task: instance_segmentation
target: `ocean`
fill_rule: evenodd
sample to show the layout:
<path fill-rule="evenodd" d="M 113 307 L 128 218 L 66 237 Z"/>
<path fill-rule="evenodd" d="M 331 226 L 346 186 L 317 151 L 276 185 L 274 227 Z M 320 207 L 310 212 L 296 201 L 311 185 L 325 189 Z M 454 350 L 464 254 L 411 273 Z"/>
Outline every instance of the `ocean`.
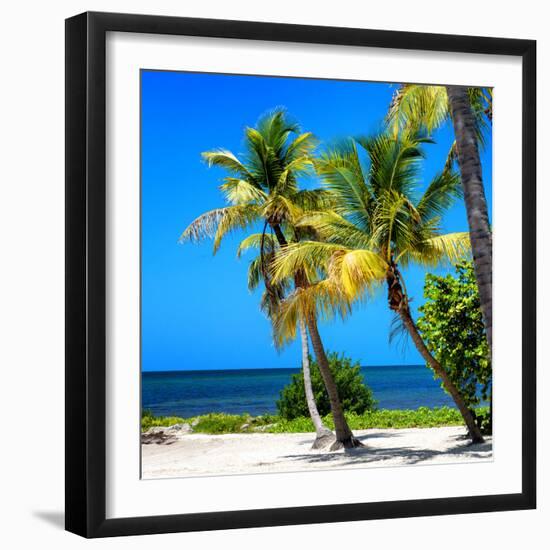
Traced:
<path fill-rule="evenodd" d="M 236 414 L 248 413 L 254 416 L 269 413 L 276 413 L 276 401 L 282 388 L 289 382 L 292 374 L 299 372 L 299 369 L 244 369 L 238 370 L 142 372 L 142 408 L 149 410 L 156 415 L 168 415 L 188 417 L 214 412 L 220 412 Z M 361 371 L 366 382 L 371 389 L 380 409 L 415 409 L 422 406 L 428 407 L 455 406 L 450 397 L 442 390 L 438 381 L 434 380 L 432 372 L 422 364 L 417 366 L 381 366 L 363 367 Z"/>

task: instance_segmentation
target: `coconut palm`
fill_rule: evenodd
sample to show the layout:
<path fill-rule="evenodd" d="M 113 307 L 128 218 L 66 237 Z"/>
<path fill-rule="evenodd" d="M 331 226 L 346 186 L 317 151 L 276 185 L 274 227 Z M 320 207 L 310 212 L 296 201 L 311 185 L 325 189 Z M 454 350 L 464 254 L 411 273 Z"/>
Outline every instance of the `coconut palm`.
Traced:
<path fill-rule="evenodd" d="M 422 126 L 430 133 L 450 118 L 454 126 L 455 140 L 452 146 L 447 161 L 447 168 L 457 159 L 460 170 L 471 240 L 476 278 L 479 291 L 481 308 L 485 324 L 489 348 L 492 348 L 492 236 L 490 228 L 487 205 L 482 179 L 479 145 L 484 146 L 484 131 L 492 123 L 492 88 L 468 88 L 460 86 L 428 86 L 407 84 L 400 87 L 394 95 L 388 114 L 388 119 L 394 130 L 410 126 Z"/>
<path fill-rule="evenodd" d="M 210 237 L 214 239 L 214 253 L 218 250 L 223 238 L 232 231 L 250 229 L 261 223 L 264 227 L 261 234 L 259 267 L 266 289 L 266 298 L 274 309 L 281 298 L 276 287 L 272 284 L 266 248 L 268 230 L 272 232 L 279 248 L 287 247 L 289 241 L 285 232 L 290 233 L 292 229 L 292 220 L 297 218 L 305 211 L 321 209 L 327 204 L 327 193 L 322 191 L 300 190 L 297 179 L 311 170 L 312 164 L 311 154 L 316 146 L 316 140 L 310 132 L 301 133 L 297 125 L 289 121 L 284 111 L 279 109 L 262 117 L 255 128 L 245 128 L 246 153 L 241 160 L 229 151 L 221 149 L 202 153 L 209 166 L 223 167 L 229 173 L 221 187 L 229 206 L 213 210 L 202 215 L 191 223 L 181 236 L 180 241 L 195 241 Z M 318 331 L 316 319 L 311 315 L 304 320 L 310 333 L 314 350 L 331 402 L 338 446 L 356 446 L 360 443 L 354 437 L 344 417 L 334 381 Z M 308 284 L 298 269 L 289 276 L 298 289 Z"/>
<path fill-rule="evenodd" d="M 312 449 L 330 448 L 335 443 L 335 437 L 331 430 L 325 426 L 317 408 L 312 386 L 311 378 L 308 334 L 305 320 L 301 317 L 298 321 L 300 333 L 302 356 L 302 369 L 307 407 L 316 432 L 316 438 L 313 443 Z M 248 289 L 254 291 L 262 281 L 266 281 L 271 268 L 266 269 L 266 265 L 270 267 L 279 246 L 273 235 L 265 233 L 260 234 L 253 234 L 243 240 L 239 246 L 236 256 L 241 257 L 244 251 L 252 247 L 260 248 L 261 253 L 250 262 L 248 273 Z M 277 313 L 286 295 L 292 287 L 292 281 L 288 278 L 275 283 L 271 282 L 269 290 L 265 289 L 262 295 L 261 308 L 274 325 Z M 279 348 L 286 342 L 279 338 L 274 341 Z M 296 228 L 293 233 L 299 233 Z"/>
<path fill-rule="evenodd" d="M 389 307 L 396 315 L 426 362 L 440 379 L 460 411 L 473 441 L 483 441 L 474 417 L 444 369 L 428 350 L 413 319 L 402 269 L 411 264 L 434 267 L 446 261 L 456 261 L 469 252 L 469 233 L 442 233 L 440 227 L 442 215 L 460 193 L 460 179 L 448 169 L 435 176 L 422 194 L 418 188 L 420 162 L 424 155 L 422 145 L 431 141 L 418 132 L 404 132 L 396 136 L 389 134 L 352 140 L 324 154 L 315 164 L 325 186 L 333 196 L 334 210 L 305 215 L 299 223 L 299 227 L 312 226 L 321 240 L 293 244 L 279 252 L 274 262 L 273 280 L 276 282 L 297 269 L 316 270 L 327 274 L 325 282 L 331 286 L 332 300 L 336 300 L 334 288 L 338 288 L 344 300 L 360 300 L 368 296 L 368 292 L 375 284 L 386 283 Z M 358 146 L 367 151 L 369 167 L 361 163 Z M 285 328 L 288 305 L 282 311 L 280 326 Z"/>

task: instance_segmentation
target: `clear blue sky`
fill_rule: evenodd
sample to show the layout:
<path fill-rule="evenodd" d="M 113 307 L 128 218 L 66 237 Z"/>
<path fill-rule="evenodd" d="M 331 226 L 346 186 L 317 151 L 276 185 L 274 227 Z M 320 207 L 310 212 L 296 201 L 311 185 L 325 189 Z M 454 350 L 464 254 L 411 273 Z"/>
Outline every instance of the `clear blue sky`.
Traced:
<path fill-rule="evenodd" d="M 247 267 L 251 256 L 236 259 L 236 248 L 243 235 L 232 236 L 225 240 L 216 256 L 212 256 L 212 243 L 178 245 L 178 237 L 190 222 L 205 211 L 225 205 L 218 187 L 225 173 L 221 169 L 207 167 L 201 159 L 201 152 L 222 146 L 238 155 L 243 149 L 243 129 L 255 124 L 261 114 L 278 106 L 284 106 L 305 131 L 311 131 L 323 142 L 328 143 L 345 137 L 375 132 L 380 126 L 395 88 L 392 84 L 269 77 L 142 71 L 142 370 L 178 370 L 300 367 L 300 348 L 295 342 L 279 353 L 272 344 L 269 322 L 259 310 L 260 289 L 252 294 L 247 290 Z M 364 306 L 357 307 L 352 317 L 345 322 L 335 321 L 319 326 L 327 350 L 344 351 L 363 365 L 422 364 L 413 344 L 389 343 L 388 338 L 392 315 L 387 306 L 385 293 L 381 290 L 376 298 Z M 437 145 L 427 146 L 423 174 L 425 182 L 441 168 L 452 141 L 452 128 L 444 127 L 435 136 Z M 403 273 L 415 308 L 422 303 L 424 269 L 410 268 Z M 461 200 L 448 212 L 443 227 L 449 231 L 467 231 L 465 210 Z M 489 204 L 491 200 L 491 139 L 482 155 L 483 174 Z"/>

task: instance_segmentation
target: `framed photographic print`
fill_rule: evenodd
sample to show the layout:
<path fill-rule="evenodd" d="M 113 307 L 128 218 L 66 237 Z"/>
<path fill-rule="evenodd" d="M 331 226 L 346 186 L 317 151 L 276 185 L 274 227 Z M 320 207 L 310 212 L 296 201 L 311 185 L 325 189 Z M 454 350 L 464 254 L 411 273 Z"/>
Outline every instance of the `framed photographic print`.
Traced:
<path fill-rule="evenodd" d="M 278 24 L 85 12 L 66 21 L 66 529 L 85 537 L 98 537 L 524 509 L 535 508 L 535 60 L 534 41 Z"/>

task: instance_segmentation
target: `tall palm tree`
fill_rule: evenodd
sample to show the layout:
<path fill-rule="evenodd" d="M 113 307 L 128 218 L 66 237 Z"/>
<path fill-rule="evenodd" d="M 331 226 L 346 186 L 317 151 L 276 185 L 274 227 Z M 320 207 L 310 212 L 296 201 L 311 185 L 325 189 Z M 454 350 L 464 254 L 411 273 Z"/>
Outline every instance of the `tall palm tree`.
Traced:
<path fill-rule="evenodd" d="M 312 449 L 330 448 L 335 443 L 335 437 L 331 430 L 325 426 L 317 407 L 313 391 L 311 378 L 308 335 L 306 323 L 302 317 L 299 321 L 302 356 L 302 369 L 306 401 L 309 413 L 316 432 L 316 438 L 312 445 Z M 248 288 L 252 291 L 256 289 L 261 281 L 269 281 L 268 274 L 271 269 L 271 264 L 279 247 L 277 241 L 272 234 L 261 233 L 251 235 L 243 240 L 239 246 L 236 256 L 241 257 L 242 253 L 252 247 L 260 248 L 261 253 L 249 263 L 248 277 Z M 291 287 L 290 280 L 286 279 L 273 283 L 268 283 L 270 288 L 263 291 L 261 302 L 261 307 L 274 326 L 277 315 L 285 296 Z M 281 347 L 284 342 L 281 338 L 274 338 L 277 347 Z M 299 231 L 295 229 L 295 235 Z"/>
<path fill-rule="evenodd" d="M 395 94 L 388 114 L 388 118 L 395 131 L 406 126 L 423 126 L 430 133 L 450 118 L 454 126 L 455 139 L 447 160 L 447 168 L 457 159 L 460 170 L 472 246 L 475 273 L 479 291 L 481 307 L 490 351 L 492 347 L 492 238 L 482 177 L 479 146 L 484 144 L 484 131 L 492 121 L 492 88 L 470 88 L 459 86 L 429 86 L 408 84 L 400 87 Z"/>
<path fill-rule="evenodd" d="M 410 307 L 410 300 L 401 268 L 414 263 L 426 266 L 436 266 L 445 261 L 455 261 L 469 252 L 469 233 L 442 234 L 440 228 L 441 216 L 460 193 L 460 182 L 458 176 L 447 170 L 435 176 L 422 194 L 418 188 L 420 161 L 423 157 L 422 145 L 431 141 L 417 132 L 403 132 L 396 136 L 385 134 L 372 138 L 355 140 L 329 151 L 316 162 L 317 171 L 323 179 L 323 183 L 333 196 L 334 210 L 306 215 L 297 225 L 313 227 L 322 240 L 294 244 L 279 252 L 274 262 L 275 269 L 273 276 L 275 282 L 296 269 L 318 269 L 328 274 L 327 279 L 348 300 L 361 300 L 376 283 L 386 282 L 389 308 L 394 311 L 425 361 L 440 379 L 460 411 L 472 440 L 480 443 L 483 439 L 474 417 L 444 369 L 427 348 L 415 324 Z M 358 145 L 367 151 L 369 164 L 367 169 L 360 160 Z"/>
<path fill-rule="evenodd" d="M 223 149 L 202 153 L 209 165 L 224 168 L 229 174 L 221 187 L 230 206 L 213 210 L 202 215 L 190 224 L 181 236 L 180 241 L 195 241 L 210 237 L 214 238 L 214 253 L 218 250 L 224 236 L 233 231 L 251 228 L 261 223 L 263 227 L 260 249 L 260 266 L 268 298 L 275 305 L 280 298 L 271 280 L 269 267 L 265 253 L 266 233 L 272 231 L 279 247 L 283 248 L 289 245 L 285 230 L 290 233 L 292 220 L 297 218 L 303 211 L 322 209 L 327 202 L 327 194 L 321 191 L 299 190 L 297 179 L 310 171 L 312 164 L 311 154 L 316 146 L 316 140 L 310 132 L 301 133 L 297 125 L 289 121 L 284 111 L 279 109 L 262 117 L 255 128 L 246 128 L 245 133 L 246 154 L 242 161 L 229 151 Z M 331 401 L 337 441 L 335 446 L 353 447 L 360 444 L 353 436 L 343 414 L 336 386 L 318 331 L 316 318 L 310 316 L 304 320 L 311 336 L 313 348 Z M 307 283 L 299 269 L 290 275 L 297 288 L 305 287 Z"/>

